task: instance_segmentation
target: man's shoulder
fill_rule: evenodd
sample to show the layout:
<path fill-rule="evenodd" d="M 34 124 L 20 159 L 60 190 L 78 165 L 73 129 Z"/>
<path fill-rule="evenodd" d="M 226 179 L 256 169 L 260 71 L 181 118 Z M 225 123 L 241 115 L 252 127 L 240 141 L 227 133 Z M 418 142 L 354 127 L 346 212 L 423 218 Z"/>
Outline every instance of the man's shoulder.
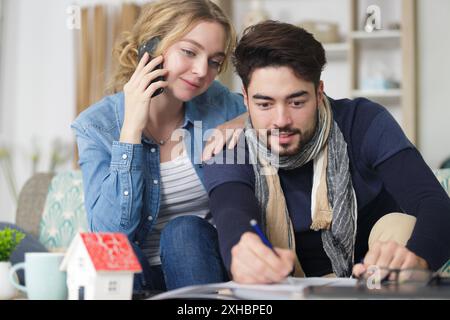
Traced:
<path fill-rule="evenodd" d="M 396 122 L 384 106 L 365 98 L 357 98 L 355 99 L 342 99 L 336 100 L 330 99 L 330 103 L 332 108 L 334 119 L 339 127 L 347 143 L 353 144 L 357 147 L 361 143 L 363 138 L 368 130 L 373 124 L 381 121 L 391 123 Z"/>
<path fill-rule="evenodd" d="M 358 98 L 353 100 L 345 99 L 332 101 L 333 109 L 336 122 L 340 128 L 348 145 L 352 156 L 350 161 L 361 162 L 365 163 L 366 167 L 373 168 L 379 164 L 402 150 L 415 147 L 407 138 L 400 125 L 386 108 L 379 104 L 364 98 Z"/>
<path fill-rule="evenodd" d="M 109 132 L 121 125 L 120 123 L 123 119 L 123 92 L 120 92 L 113 95 L 110 95 L 103 98 L 89 107 L 78 115 L 71 125 L 73 129 L 84 131 L 88 130 L 91 128 L 101 131 Z"/>
<path fill-rule="evenodd" d="M 362 98 L 348 99 L 330 99 L 330 103 L 336 120 L 338 122 L 342 122 L 346 120 L 351 120 L 366 121 L 370 122 L 380 114 L 388 111 L 385 107 L 377 103 L 366 98 Z"/>

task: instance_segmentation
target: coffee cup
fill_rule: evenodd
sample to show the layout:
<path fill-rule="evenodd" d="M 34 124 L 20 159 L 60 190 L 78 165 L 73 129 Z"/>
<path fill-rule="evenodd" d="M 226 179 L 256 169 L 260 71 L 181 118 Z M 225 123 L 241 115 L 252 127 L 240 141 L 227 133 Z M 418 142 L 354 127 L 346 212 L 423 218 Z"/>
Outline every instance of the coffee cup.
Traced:
<path fill-rule="evenodd" d="M 63 300 L 67 299 L 66 271 L 60 271 L 60 265 L 64 257 L 64 253 L 46 252 L 30 252 L 25 254 L 25 260 L 23 263 L 19 263 L 13 266 L 10 271 L 10 281 L 16 288 L 26 293 L 28 298 L 32 300 Z M 15 274 L 20 269 L 24 269 L 25 279 L 25 286 L 20 285 L 17 281 Z"/>

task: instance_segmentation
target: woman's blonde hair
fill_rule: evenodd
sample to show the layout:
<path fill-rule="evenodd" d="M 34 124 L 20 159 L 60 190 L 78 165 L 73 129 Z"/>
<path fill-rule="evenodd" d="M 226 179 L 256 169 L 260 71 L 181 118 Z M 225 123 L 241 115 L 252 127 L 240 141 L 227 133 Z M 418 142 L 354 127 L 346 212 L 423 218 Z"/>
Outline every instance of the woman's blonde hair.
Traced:
<path fill-rule="evenodd" d="M 155 51 L 154 56 L 159 55 L 193 29 L 197 23 L 204 21 L 217 22 L 223 26 L 226 35 L 225 54 L 225 58 L 219 72 L 225 70 L 228 64 L 229 57 L 236 44 L 236 34 L 233 26 L 229 19 L 221 9 L 214 3 L 209 0 L 161 0 L 143 6 L 139 18 L 131 31 L 125 32 L 120 36 L 113 49 L 114 60 L 118 62 L 113 73 L 111 80 L 107 87 L 107 92 L 111 93 L 115 93 L 123 90 L 123 86 L 128 82 L 137 67 L 138 61 L 138 48 L 147 41 L 154 37 L 160 37 L 161 41 Z"/>

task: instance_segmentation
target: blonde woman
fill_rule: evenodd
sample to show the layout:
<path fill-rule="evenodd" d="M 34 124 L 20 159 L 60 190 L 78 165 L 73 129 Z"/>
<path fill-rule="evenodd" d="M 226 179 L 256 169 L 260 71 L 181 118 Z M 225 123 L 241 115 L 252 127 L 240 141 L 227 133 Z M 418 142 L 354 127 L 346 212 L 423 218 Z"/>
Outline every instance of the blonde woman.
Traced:
<path fill-rule="evenodd" d="M 219 253 L 216 230 L 208 220 L 209 212 L 208 197 L 204 187 L 201 154 L 205 143 L 203 133 L 243 114 L 245 110 L 241 96 L 232 93 L 214 79 L 225 68 L 236 39 L 231 23 L 218 6 L 207 0 L 168 0 L 151 3 L 145 7 L 131 32 L 124 35 L 115 51 L 118 57 L 117 69 L 111 86 L 116 93 L 106 97 L 83 112 L 71 125 L 76 134 L 85 191 L 85 202 L 90 230 L 94 232 L 121 232 L 127 234 L 139 258 L 144 271 L 136 277 L 134 289 L 168 290 L 190 285 L 224 281 L 228 278 Z M 139 61 L 138 53 L 147 42 L 156 37 L 160 40 L 151 57 L 147 52 Z M 243 126 L 242 116 L 229 126 Z M 182 133 L 175 140 L 172 134 L 176 128 Z M 162 69 L 155 68 L 162 64 Z"/>

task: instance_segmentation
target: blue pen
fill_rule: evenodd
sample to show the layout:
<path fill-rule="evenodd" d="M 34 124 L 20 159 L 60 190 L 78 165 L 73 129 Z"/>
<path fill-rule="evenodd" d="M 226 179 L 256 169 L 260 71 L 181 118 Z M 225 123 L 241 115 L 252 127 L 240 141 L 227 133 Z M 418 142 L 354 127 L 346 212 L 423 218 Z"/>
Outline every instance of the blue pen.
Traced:
<path fill-rule="evenodd" d="M 280 257 L 276 251 L 274 249 L 272 245 L 266 237 L 257 223 L 258 222 L 254 219 L 253 218 L 250 222 L 250 224 L 254 230 L 258 235 L 264 244 L 272 250 L 277 257 Z M 287 276 L 287 280 L 289 284 L 292 284 L 293 283 L 291 278 Z M 294 270 L 289 274 L 292 276 L 294 272 Z"/>
<path fill-rule="evenodd" d="M 278 256 L 279 256 L 275 250 L 274 249 L 272 245 L 266 237 L 260 228 L 255 219 L 250 220 L 250 224 L 254 230 L 258 235 L 264 244 L 268 247 Z"/>

